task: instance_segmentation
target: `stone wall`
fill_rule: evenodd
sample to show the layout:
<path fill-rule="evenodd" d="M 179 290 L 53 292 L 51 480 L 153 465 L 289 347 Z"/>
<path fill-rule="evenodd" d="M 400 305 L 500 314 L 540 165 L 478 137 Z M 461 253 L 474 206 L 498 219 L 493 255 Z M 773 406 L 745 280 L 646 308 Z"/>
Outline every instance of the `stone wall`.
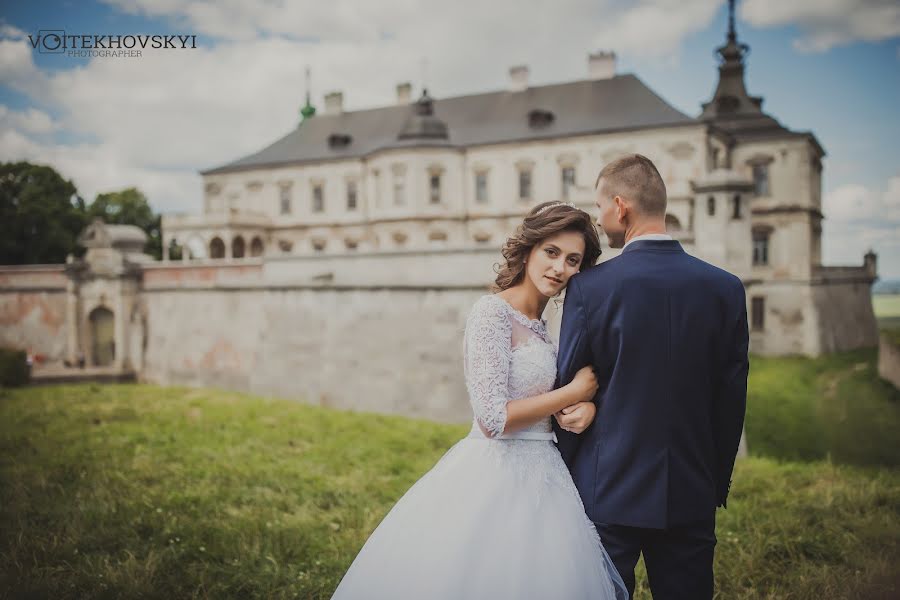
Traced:
<path fill-rule="evenodd" d="M 818 320 L 812 331 L 817 335 L 818 343 L 813 348 L 813 353 L 818 354 L 862 348 L 873 348 L 878 346 L 878 329 L 871 299 L 871 281 L 836 280 L 824 282 L 811 288 Z"/>
<path fill-rule="evenodd" d="M 432 288 L 402 289 L 353 287 L 327 288 L 285 286 L 280 288 L 188 289 L 146 290 L 143 296 L 148 335 L 140 372 L 142 380 L 162 384 L 182 384 L 240 390 L 260 394 L 299 399 L 313 404 L 346 409 L 394 413 L 463 423 L 471 418 L 462 372 L 462 338 L 467 312 L 485 288 L 451 289 Z"/>
<path fill-rule="evenodd" d="M 900 388 L 900 347 L 891 339 L 889 335 L 882 333 L 880 337 L 878 370 L 880 377 L 892 383 L 895 387 Z"/>
<path fill-rule="evenodd" d="M 44 355 L 50 362 L 63 361 L 66 349 L 66 291 L 67 279 L 62 265 L 30 265 L 26 266 L 7 266 L 0 268 L 0 346 L 25 350 Z"/>

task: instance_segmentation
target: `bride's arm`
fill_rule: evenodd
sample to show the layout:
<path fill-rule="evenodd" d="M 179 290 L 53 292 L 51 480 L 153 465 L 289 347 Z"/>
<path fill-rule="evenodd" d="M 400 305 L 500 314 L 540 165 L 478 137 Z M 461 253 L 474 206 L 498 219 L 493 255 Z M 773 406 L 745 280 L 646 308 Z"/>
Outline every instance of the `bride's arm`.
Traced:
<path fill-rule="evenodd" d="M 597 389 L 597 384 L 595 376 L 591 367 L 583 367 L 569 384 L 555 390 L 539 395 L 515 401 L 508 404 L 506 426 L 504 432 L 510 432 L 520 430 L 549 417 L 567 407 L 592 398 Z"/>
<path fill-rule="evenodd" d="M 586 368 L 575 377 L 570 384 L 543 394 L 510 402 L 508 388 L 510 363 L 512 359 L 511 337 L 512 327 L 507 311 L 502 304 L 487 297 L 475 304 L 467 321 L 464 346 L 466 383 L 476 420 L 485 436 L 494 437 L 524 428 L 550 416 L 568 406 L 589 398 L 596 390 L 596 381 L 590 368 Z"/>

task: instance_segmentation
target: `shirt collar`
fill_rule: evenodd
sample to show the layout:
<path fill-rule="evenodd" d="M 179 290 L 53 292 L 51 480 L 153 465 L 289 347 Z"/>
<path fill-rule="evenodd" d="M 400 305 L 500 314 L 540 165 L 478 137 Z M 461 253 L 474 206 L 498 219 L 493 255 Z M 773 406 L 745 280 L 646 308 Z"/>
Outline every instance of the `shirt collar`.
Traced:
<path fill-rule="evenodd" d="M 658 241 L 669 240 L 673 240 L 672 236 L 667 234 L 645 234 L 643 235 L 637 236 L 628 241 L 623 247 L 623 249 L 633 242 L 643 240 L 653 240 Z"/>

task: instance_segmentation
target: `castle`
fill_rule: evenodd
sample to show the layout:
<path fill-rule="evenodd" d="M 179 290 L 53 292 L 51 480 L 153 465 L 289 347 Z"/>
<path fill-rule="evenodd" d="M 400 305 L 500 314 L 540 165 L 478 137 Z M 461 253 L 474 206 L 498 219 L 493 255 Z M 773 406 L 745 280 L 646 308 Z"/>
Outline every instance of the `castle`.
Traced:
<path fill-rule="evenodd" d="M 64 265 L 0 267 L 0 343 L 40 351 L 50 362 L 108 368 L 154 382 L 205 385 L 304 398 L 316 404 L 464 421 L 470 417 L 461 370 L 461 336 L 467 310 L 492 282 L 501 245 L 533 204 L 563 199 L 595 214 L 593 182 L 599 170 L 613 158 L 632 151 L 647 155 L 658 166 L 668 189 L 667 229 L 688 252 L 737 274 L 746 286 L 752 352 L 769 355 L 822 353 L 878 345 L 870 292 L 876 273 L 876 255 L 868 253 L 858 266 L 834 267 L 821 265 L 821 180 L 824 151 L 813 133 L 790 129 L 762 110 L 762 98 L 749 95 L 743 82 L 747 47 L 738 41 L 732 18 L 720 56 L 718 86 L 699 114 L 691 117 L 670 106 L 635 75 L 617 73 L 613 53 L 590 54 L 586 79 L 550 85 L 530 86 L 527 67 L 514 67 L 506 90 L 449 98 L 432 98 L 425 90 L 414 100 L 410 84 L 399 85 L 394 106 L 344 112 L 341 92 L 326 95 L 324 112 L 318 115 L 307 98 L 298 127 L 256 153 L 204 172 L 203 214 L 163 216 L 163 261 L 140 255 L 140 231 L 94 222 L 81 238 L 89 253 Z M 602 261 L 617 255 L 604 244 Z"/>
<path fill-rule="evenodd" d="M 762 98 L 749 95 L 744 84 L 745 45 L 738 42 L 732 19 L 725 44 L 719 48 L 719 83 L 712 98 L 695 118 L 677 111 L 632 74 L 617 74 L 614 53 L 591 53 L 585 80 L 530 87 L 527 67 L 513 67 L 507 90 L 435 100 L 425 91 L 413 102 L 409 83 L 398 86 L 395 106 L 345 113 L 340 91 L 326 96 L 324 114 L 315 114 L 308 101 L 298 128 L 258 152 L 203 173 L 205 195 L 202 215 L 166 216 L 163 222 L 165 248 L 181 246 L 184 259 L 239 260 L 249 256 L 289 260 L 294 266 L 277 269 L 288 280 L 321 278 L 351 284 L 490 283 L 492 272 L 465 259 L 481 248 L 496 252 L 530 206 L 546 200 L 566 200 L 594 213 L 593 182 L 603 165 L 623 153 L 638 152 L 650 157 L 663 175 L 669 194 L 667 229 L 692 254 L 735 273 L 746 283 L 754 352 L 766 354 L 813 354 L 875 344 L 875 326 L 870 304 L 870 286 L 876 275 L 875 255 L 867 255 L 859 267 L 822 267 L 822 147 L 812 132 L 790 130 L 762 110 Z M 440 256 L 429 263 L 432 274 L 409 268 L 407 256 Z M 606 247 L 602 260 L 617 255 Z"/>

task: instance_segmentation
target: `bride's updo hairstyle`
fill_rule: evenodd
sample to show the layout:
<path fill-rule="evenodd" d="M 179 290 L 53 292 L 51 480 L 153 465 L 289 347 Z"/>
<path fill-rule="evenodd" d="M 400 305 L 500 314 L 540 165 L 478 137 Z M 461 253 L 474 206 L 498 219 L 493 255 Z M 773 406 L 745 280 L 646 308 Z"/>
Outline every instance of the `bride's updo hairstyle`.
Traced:
<path fill-rule="evenodd" d="M 501 291 L 519 284 L 524 278 L 526 266 L 525 262 L 534 247 L 540 244 L 546 239 L 562 232 L 571 231 L 582 234 L 585 242 L 585 251 L 579 270 L 595 265 L 601 253 L 599 235 L 589 214 L 569 204 L 552 201 L 539 204 L 528 213 L 512 237 L 507 239 L 501 251 L 505 264 L 495 266 L 496 277 L 494 291 Z"/>

